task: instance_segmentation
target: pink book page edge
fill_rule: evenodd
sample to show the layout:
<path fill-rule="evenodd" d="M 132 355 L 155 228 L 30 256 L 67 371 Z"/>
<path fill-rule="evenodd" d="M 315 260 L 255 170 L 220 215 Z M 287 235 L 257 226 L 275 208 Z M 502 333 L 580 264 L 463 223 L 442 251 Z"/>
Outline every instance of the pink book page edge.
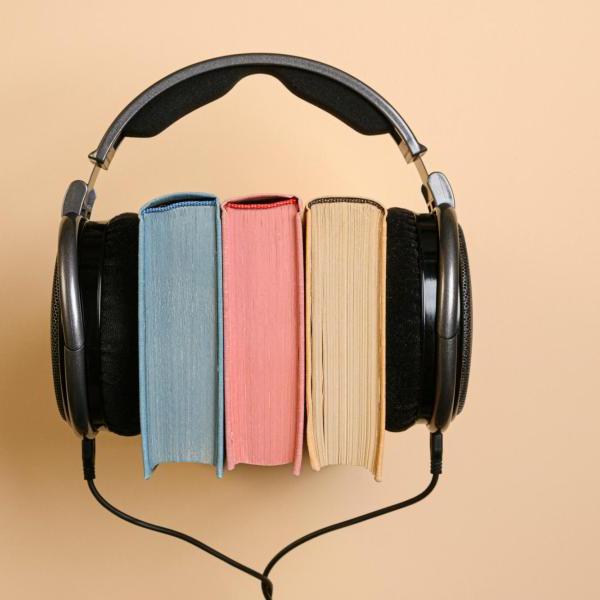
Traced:
<path fill-rule="evenodd" d="M 304 276 L 303 235 L 299 200 L 292 196 L 261 195 L 228 201 L 223 206 L 223 236 L 225 332 L 225 390 L 228 469 L 233 469 L 237 463 L 280 464 L 293 463 L 293 474 L 299 475 L 303 456 L 305 371 L 304 344 Z M 265 428 L 270 424 L 252 412 L 252 407 L 260 404 L 261 398 L 274 397 L 286 389 L 279 372 L 267 373 L 264 365 L 258 379 L 253 379 L 251 370 L 256 360 L 260 363 L 261 354 L 270 351 L 238 338 L 240 334 L 263 339 L 263 343 L 281 343 L 278 330 L 270 327 L 271 305 L 260 304 L 266 299 L 282 295 L 296 304 L 294 319 L 297 326 L 294 347 L 286 349 L 295 356 L 296 368 L 293 385 L 295 389 L 295 433 L 288 439 L 291 452 L 283 452 L 276 436 L 271 438 Z M 255 247 L 260 254 L 260 246 L 264 238 L 258 239 L 252 231 L 253 219 L 251 215 L 243 216 L 238 211 L 282 208 L 294 204 L 293 224 L 290 233 L 294 238 L 294 261 L 287 279 L 294 273 L 295 283 L 292 299 L 289 289 L 256 290 L 256 277 L 264 277 L 267 288 L 274 284 L 267 273 L 260 273 L 263 263 L 254 263 L 255 272 L 245 273 L 241 265 L 252 264 L 247 248 Z M 244 302 L 248 301 L 249 293 L 255 313 L 250 318 L 243 318 L 243 306 L 235 301 L 240 292 L 245 295 Z M 268 443 L 263 450 L 252 448 L 253 441 L 265 438 L 272 439 L 277 457 L 269 454 Z M 276 369 L 286 366 L 277 363 L 277 356 L 272 356 Z M 239 243 L 245 246 L 244 254 L 239 252 Z"/>

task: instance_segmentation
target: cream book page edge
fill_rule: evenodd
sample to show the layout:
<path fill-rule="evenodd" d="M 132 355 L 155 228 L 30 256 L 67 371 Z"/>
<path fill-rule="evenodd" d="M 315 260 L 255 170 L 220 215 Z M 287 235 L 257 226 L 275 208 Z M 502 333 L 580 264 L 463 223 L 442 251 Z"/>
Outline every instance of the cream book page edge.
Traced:
<path fill-rule="evenodd" d="M 380 262 L 379 269 L 380 279 L 379 283 L 380 287 L 379 336 L 380 370 L 380 404 L 379 409 L 380 415 L 379 432 L 379 436 L 374 476 L 376 481 L 382 481 L 385 431 L 386 409 L 386 286 L 387 230 L 386 222 L 387 211 L 383 209 L 381 224 L 380 247 Z"/>
<path fill-rule="evenodd" d="M 304 215 L 305 223 L 305 358 L 305 371 L 306 375 L 305 379 L 306 413 L 307 417 L 306 432 L 307 446 L 312 469 L 319 472 L 321 468 L 314 437 L 314 413 L 312 405 L 311 387 L 312 377 L 312 348 L 311 325 L 312 284 L 311 269 L 311 209 L 307 208 Z"/>

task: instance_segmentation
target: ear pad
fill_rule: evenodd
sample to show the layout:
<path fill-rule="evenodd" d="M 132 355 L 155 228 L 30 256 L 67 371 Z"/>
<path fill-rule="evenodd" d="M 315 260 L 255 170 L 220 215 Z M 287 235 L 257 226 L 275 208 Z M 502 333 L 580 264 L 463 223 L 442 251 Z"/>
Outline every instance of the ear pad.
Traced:
<path fill-rule="evenodd" d="M 137 310 L 138 288 L 138 215 L 131 213 L 126 213 L 113 218 L 106 227 L 100 296 L 100 380 L 105 424 L 109 430 L 121 435 L 135 435 L 140 432 L 138 378 L 138 319 Z"/>
<path fill-rule="evenodd" d="M 466 398 L 470 370 L 472 341 L 472 301 L 471 282 L 467 248 L 462 228 L 459 225 L 459 244 L 460 272 L 459 276 L 460 290 L 460 296 L 461 324 L 459 346 L 459 357 L 457 377 L 457 401 L 455 410 L 455 414 L 459 414 L 463 410 Z"/>
<path fill-rule="evenodd" d="M 390 431 L 402 431 L 411 426 L 418 418 L 423 404 L 422 308 L 421 254 L 415 214 L 405 209 L 393 208 L 387 212 L 387 264 L 386 287 L 386 429 Z"/>

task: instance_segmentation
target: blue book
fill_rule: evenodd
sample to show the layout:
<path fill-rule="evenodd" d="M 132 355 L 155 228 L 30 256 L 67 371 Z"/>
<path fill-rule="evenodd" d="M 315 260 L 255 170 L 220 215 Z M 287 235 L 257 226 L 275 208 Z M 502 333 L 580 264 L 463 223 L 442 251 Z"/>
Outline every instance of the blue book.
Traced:
<path fill-rule="evenodd" d="M 223 471 L 223 337 L 222 314 L 222 265 L 220 207 L 217 198 L 208 194 L 182 193 L 159 198 L 144 205 L 140 211 L 139 258 L 139 347 L 140 415 L 145 477 L 149 478 L 158 464 L 170 462 L 195 462 L 215 465 L 219 477 Z"/>

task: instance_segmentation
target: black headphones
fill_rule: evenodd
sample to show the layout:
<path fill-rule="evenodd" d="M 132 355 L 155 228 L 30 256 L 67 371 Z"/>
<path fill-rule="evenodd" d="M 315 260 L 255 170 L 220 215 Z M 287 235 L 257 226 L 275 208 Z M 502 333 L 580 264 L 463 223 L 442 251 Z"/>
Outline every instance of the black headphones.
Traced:
<path fill-rule="evenodd" d="M 454 197 L 448 181 L 442 173 L 426 171 L 422 158 L 425 151 L 399 113 L 379 94 L 359 80 L 326 64 L 298 57 L 275 54 L 240 54 L 203 61 L 180 70 L 153 84 L 123 109 L 107 130 L 96 149 L 89 156 L 94 166 L 88 182 L 78 180 L 69 184 L 63 204 L 52 296 L 51 341 L 54 384 L 60 414 L 83 441 L 85 475 L 95 496 L 109 510 L 119 513 L 101 497 L 93 485 L 93 440 L 98 430 L 107 429 L 121 435 L 134 435 L 140 432 L 138 409 L 137 278 L 138 216 L 130 213 L 117 216 L 106 223 L 91 221 L 97 175 L 107 168 L 125 137 L 152 137 L 188 113 L 223 96 L 243 78 L 256 72 L 274 76 L 296 95 L 335 116 L 359 132 L 367 135 L 390 134 L 399 146 L 407 162 L 416 164 L 429 212 L 419 215 L 397 207 L 387 212 L 387 240 L 386 428 L 390 431 L 403 431 L 419 420 L 427 422 L 432 433 L 432 485 L 418 499 L 430 493 L 441 470 L 441 434 L 462 409 L 466 397 L 471 353 L 471 300 L 469 267 L 464 237 L 457 221 Z M 313 537 L 352 523 L 344 522 L 291 544 L 261 575 L 194 540 L 199 547 L 262 580 L 265 597 L 273 591 L 267 574 L 284 553 Z M 178 533 L 129 518 L 133 523 L 174 535 Z M 351 521 L 356 522 L 385 513 L 377 511 Z M 396 510 L 417 500 L 413 499 L 382 511 Z"/>

